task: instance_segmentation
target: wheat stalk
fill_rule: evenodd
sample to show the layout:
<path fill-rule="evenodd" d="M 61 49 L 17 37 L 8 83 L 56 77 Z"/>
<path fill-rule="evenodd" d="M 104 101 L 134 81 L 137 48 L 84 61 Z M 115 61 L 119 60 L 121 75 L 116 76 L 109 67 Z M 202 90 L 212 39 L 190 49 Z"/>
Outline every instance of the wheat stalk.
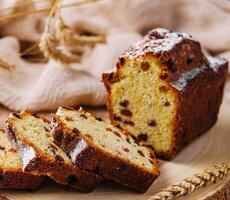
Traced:
<path fill-rule="evenodd" d="M 68 26 L 64 22 L 60 14 L 61 2 L 60 0 L 56 0 L 53 5 L 51 9 L 48 17 L 46 23 L 44 32 L 43 32 L 39 46 L 45 57 L 49 59 L 54 59 L 61 62 L 61 63 L 66 64 L 73 62 L 80 62 L 82 51 L 77 51 L 74 53 L 70 51 L 68 47 L 73 46 L 79 46 L 100 43 L 105 42 L 105 38 L 101 36 L 81 36 L 77 34 Z"/>
<path fill-rule="evenodd" d="M 202 187 L 207 186 L 213 183 L 215 183 L 223 179 L 229 175 L 230 171 L 230 162 L 228 163 L 224 163 L 219 165 L 215 165 L 215 166 L 205 170 L 204 172 L 197 174 L 185 179 L 181 182 L 170 186 L 156 194 L 150 197 L 148 200 L 172 200 L 178 197 L 184 196 L 193 192 L 198 189 Z"/>
<path fill-rule="evenodd" d="M 33 9 L 25 11 L 12 14 L 0 17 L 0 21 L 1 21 L 17 18 L 29 15 L 29 14 L 42 13 L 49 13 L 51 8 L 50 7 L 50 6 L 47 7 L 39 9 Z M 84 4 L 95 2 L 100 0 L 82 0 L 80 1 L 79 1 L 72 3 L 61 5 L 61 8 L 67 8 L 77 6 Z M 15 6 L 3 9 L 2 11 L 10 9 L 13 9 L 19 7 L 24 7 L 22 6 L 29 4 L 27 3 L 23 4 L 25 5 L 19 4 L 20 5 L 15 7 Z"/>
<path fill-rule="evenodd" d="M 0 67 L 4 69 L 9 70 L 15 67 L 15 65 L 10 63 L 6 60 L 4 58 L 0 57 Z"/>

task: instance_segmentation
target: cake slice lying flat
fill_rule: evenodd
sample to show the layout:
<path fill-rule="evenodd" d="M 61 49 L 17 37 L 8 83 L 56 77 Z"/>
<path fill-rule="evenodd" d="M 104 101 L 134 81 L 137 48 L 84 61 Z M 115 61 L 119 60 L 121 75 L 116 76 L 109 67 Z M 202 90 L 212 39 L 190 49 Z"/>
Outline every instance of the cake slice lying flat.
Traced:
<path fill-rule="evenodd" d="M 65 185 L 69 185 L 80 190 L 81 191 L 88 192 L 94 189 L 103 179 L 103 178 L 99 176 L 92 172 L 88 172 L 84 170 L 81 170 L 76 166 L 73 163 L 63 151 L 59 147 L 54 144 L 52 135 L 50 131 L 50 126 L 49 122 L 45 119 L 38 116 L 38 115 L 27 110 L 19 114 L 13 113 L 10 115 L 5 124 L 5 130 L 11 142 L 22 158 L 24 170 L 28 172 L 35 172 L 39 174 L 46 175 L 50 176 L 55 182 Z"/>
<path fill-rule="evenodd" d="M 42 184 L 43 178 L 42 176 L 38 176 L 31 173 L 24 172 L 22 171 L 23 165 L 19 155 L 17 153 L 12 147 L 6 136 L 2 130 L 0 130 L 0 188 L 5 189 L 19 189 L 34 190 L 40 188 L 41 184 Z"/>
<path fill-rule="evenodd" d="M 155 179 L 158 177 L 159 173 L 157 162 L 151 149 L 145 146 L 140 145 L 127 133 L 123 132 L 111 125 L 106 123 L 100 119 L 95 117 L 82 109 L 78 110 L 79 111 L 65 108 L 59 108 L 53 120 L 52 124 L 53 130 L 52 129 L 55 141 L 71 158 L 76 165 L 83 169 L 94 171 L 108 179 L 115 181 L 126 186 L 140 191 L 141 192 L 145 192 Z"/>

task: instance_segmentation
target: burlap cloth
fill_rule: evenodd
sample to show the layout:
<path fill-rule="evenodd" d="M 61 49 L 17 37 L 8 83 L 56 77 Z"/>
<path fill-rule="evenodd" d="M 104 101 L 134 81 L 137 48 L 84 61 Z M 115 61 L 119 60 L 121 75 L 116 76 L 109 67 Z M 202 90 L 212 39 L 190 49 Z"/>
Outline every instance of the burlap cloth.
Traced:
<path fill-rule="evenodd" d="M 230 61 L 230 2 L 226 0 L 219 1 L 209 0 L 195 0 L 191 1 L 183 0 L 106 0 L 102 2 L 84 5 L 77 7 L 67 8 L 62 10 L 62 15 L 66 23 L 74 29 L 78 31 L 91 33 L 105 35 L 107 40 L 107 44 L 99 44 L 85 48 L 81 63 L 73 63 L 68 67 L 64 67 L 52 59 L 46 63 L 32 63 L 20 57 L 20 41 L 32 41 L 38 42 L 42 33 L 46 16 L 45 14 L 36 14 L 17 19 L 4 21 L 0 21 L 0 32 L 2 37 L 0 40 L 0 57 L 8 61 L 13 66 L 9 69 L 0 66 L 0 103 L 13 110 L 21 110 L 29 107 L 36 111 L 54 109 L 61 105 L 64 106 L 73 106 L 81 104 L 94 105 L 100 105 L 105 104 L 106 100 L 105 95 L 105 89 L 100 81 L 102 72 L 109 70 L 113 67 L 117 57 L 131 44 L 141 39 L 146 32 L 155 27 L 165 27 L 177 31 L 186 32 L 190 34 L 202 44 L 203 48 L 212 54 L 223 56 Z M 0 3 L 0 10 L 13 5 L 19 0 L 2 0 Z M 7 10 L 8 14 L 18 12 L 25 8 Z M 72 0 L 64 0 L 65 3 L 72 3 Z"/>

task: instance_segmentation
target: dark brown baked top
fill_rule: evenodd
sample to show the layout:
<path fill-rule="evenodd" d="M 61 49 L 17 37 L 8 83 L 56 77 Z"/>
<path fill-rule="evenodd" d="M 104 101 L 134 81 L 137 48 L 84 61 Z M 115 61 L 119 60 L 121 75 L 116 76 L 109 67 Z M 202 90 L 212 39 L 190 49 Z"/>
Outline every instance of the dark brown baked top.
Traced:
<path fill-rule="evenodd" d="M 147 34 L 144 38 L 144 39 L 129 48 L 122 56 L 123 57 L 135 57 L 150 53 L 154 53 L 157 57 L 160 53 L 168 52 L 172 50 L 175 46 L 185 40 L 193 40 L 191 36 L 185 33 L 178 33 L 162 28 L 156 28 L 158 29 L 154 29 Z"/>

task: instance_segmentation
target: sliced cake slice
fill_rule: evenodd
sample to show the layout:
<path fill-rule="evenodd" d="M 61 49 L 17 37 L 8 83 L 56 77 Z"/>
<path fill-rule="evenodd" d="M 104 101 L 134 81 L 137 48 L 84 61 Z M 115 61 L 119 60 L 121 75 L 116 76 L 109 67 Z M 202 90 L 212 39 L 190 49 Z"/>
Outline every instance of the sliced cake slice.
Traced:
<path fill-rule="evenodd" d="M 27 110 L 19 114 L 15 113 L 11 113 L 5 124 L 5 130 L 7 134 L 9 139 L 22 158 L 23 164 L 23 169 L 28 172 L 35 172 L 39 174 L 46 175 L 50 176 L 55 182 L 65 185 L 69 185 L 82 191 L 87 192 L 91 191 L 104 179 L 101 177 L 94 173 L 79 169 L 60 148 L 56 145 L 54 143 L 52 135 L 50 131 L 50 124 L 48 120 L 39 116 L 35 113 Z"/>
<path fill-rule="evenodd" d="M 23 165 L 22 161 L 17 153 L 12 147 L 5 134 L 3 130 L 0 130 L 0 188 L 5 189 L 19 189 L 34 190 L 40 188 L 41 185 L 44 178 L 41 176 L 35 175 L 31 173 L 25 172 L 22 171 Z"/>
<path fill-rule="evenodd" d="M 122 132 L 117 128 L 105 122 L 82 109 L 76 110 L 64 108 L 60 107 L 53 119 L 52 126 L 52 131 L 56 144 L 62 148 L 80 168 L 96 172 L 106 178 L 114 181 L 126 186 L 137 190 L 141 192 L 145 192 L 156 178 L 158 177 L 159 173 L 158 165 L 153 152 L 150 148 L 141 145 L 136 141 L 126 132 Z"/>

